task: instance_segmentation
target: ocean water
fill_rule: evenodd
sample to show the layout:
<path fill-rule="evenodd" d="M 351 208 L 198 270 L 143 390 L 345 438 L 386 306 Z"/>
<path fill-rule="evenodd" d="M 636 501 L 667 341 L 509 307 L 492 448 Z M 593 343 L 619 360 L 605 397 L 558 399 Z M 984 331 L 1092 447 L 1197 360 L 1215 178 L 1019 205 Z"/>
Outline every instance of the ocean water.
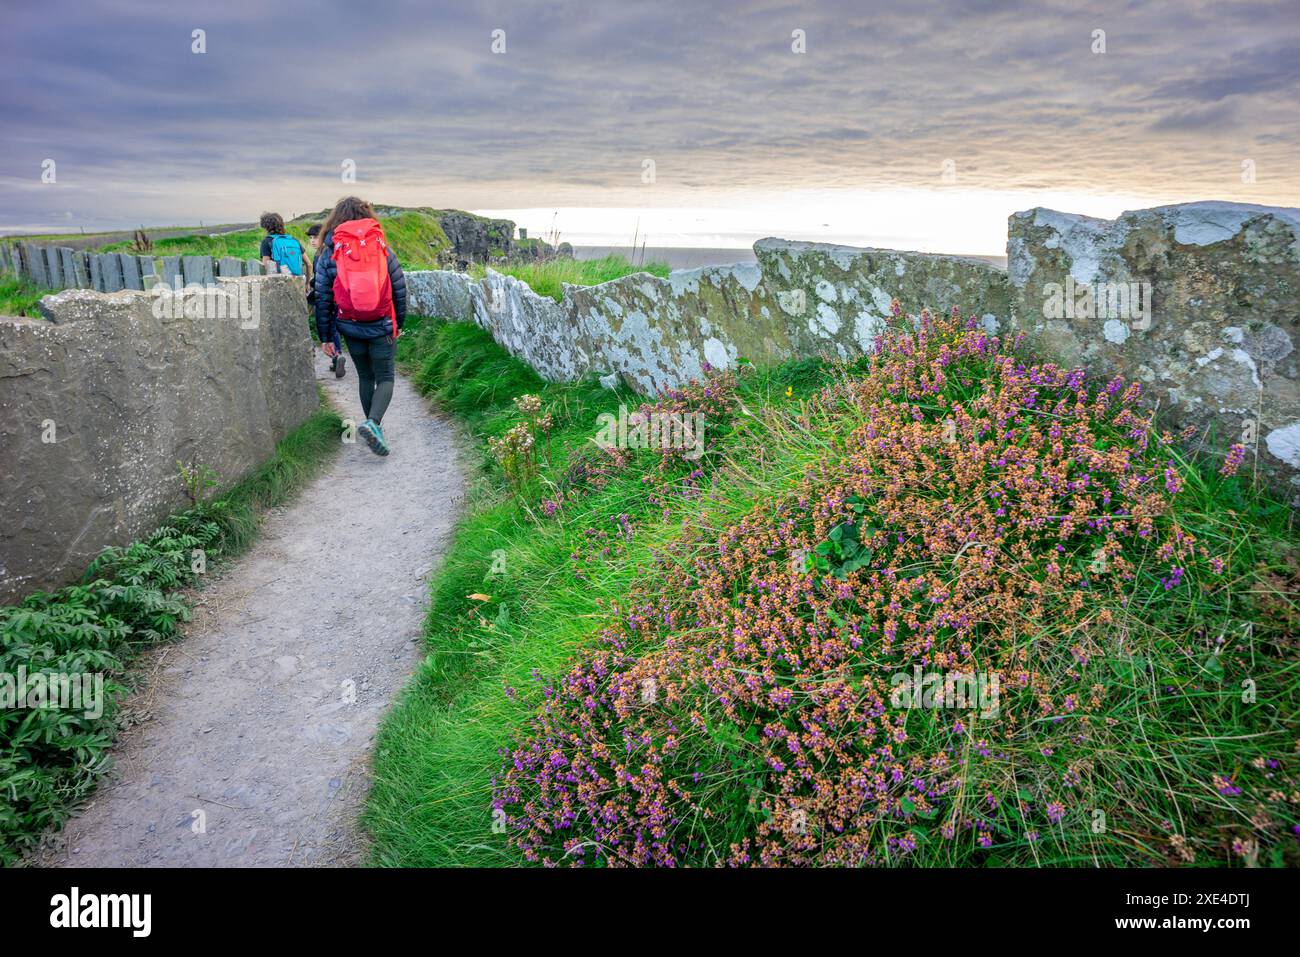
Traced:
<path fill-rule="evenodd" d="M 650 247 L 632 252 L 627 246 L 574 246 L 574 256 L 579 259 L 593 259 L 616 253 L 635 262 L 664 262 L 672 269 L 691 269 L 705 266 L 755 262 L 756 258 L 751 247 L 735 248 Z M 956 254 L 983 261 L 1004 269 L 1006 265 L 1006 256 Z"/>
<path fill-rule="evenodd" d="M 590 259 L 601 258 L 612 253 L 621 255 L 635 263 L 664 262 L 672 269 L 691 269 L 703 266 L 755 262 L 756 258 L 751 247 L 730 248 L 645 247 L 644 251 L 639 248 L 634 252 L 626 246 L 574 246 L 574 256 L 579 259 Z"/>

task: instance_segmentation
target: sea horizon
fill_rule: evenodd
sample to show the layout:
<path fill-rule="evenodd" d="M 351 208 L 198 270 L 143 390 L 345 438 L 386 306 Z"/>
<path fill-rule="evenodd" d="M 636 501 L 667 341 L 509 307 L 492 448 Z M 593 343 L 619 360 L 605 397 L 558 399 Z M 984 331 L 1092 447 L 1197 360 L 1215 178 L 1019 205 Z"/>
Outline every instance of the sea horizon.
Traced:
<path fill-rule="evenodd" d="M 636 264 L 663 263 L 675 270 L 754 262 L 756 258 L 752 247 L 687 247 L 651 246 L 632 248 L 626 245 L 573 245 L 574 255 L 577 259 L 594 259 L 613 254 L 621 255 Z M 1006 256 L 963 253 L 944 253 L 939 255 L 951 255 L 984 261 L 1001 268 L 1006 267 Z"/>

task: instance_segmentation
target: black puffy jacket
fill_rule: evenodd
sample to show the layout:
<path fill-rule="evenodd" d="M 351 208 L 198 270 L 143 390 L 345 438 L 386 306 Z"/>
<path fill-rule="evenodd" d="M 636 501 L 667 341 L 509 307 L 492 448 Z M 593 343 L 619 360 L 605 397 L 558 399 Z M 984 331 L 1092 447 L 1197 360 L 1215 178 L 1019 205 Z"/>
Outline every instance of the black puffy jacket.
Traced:
<path fill-rule="evenodd" d="M 316 328 L 321 342 L 331 342 L 336 328 L 344 336 L 356 339 L 373 339 L 392 334 L 392 325 L 386 321 L 353 322 L 338 316 L 333 289 L 337 271 L 333 257 L 334 249 L 332 231 L 325 238 L 315 262 L 314 283 Z M 407 307 L 407 288 L 402 268 L 393 249 L 389 246 L 387 260 L 397 327 L 400 331 L 404 323 Z"/>

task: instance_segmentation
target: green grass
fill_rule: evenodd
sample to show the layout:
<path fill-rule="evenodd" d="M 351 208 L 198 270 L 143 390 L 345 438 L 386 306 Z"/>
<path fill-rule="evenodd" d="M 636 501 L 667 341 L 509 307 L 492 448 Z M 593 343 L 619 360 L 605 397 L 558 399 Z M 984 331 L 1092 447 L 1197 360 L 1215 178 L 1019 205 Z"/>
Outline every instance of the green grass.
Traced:
<path fill-rule="evenodd" d="M 534 492 L 545 497 L 581 449 L 590 448 L 600 412 L 616 413 L 620 402 L 633 409 L 644 400 L 629 393 L 604 390 L 598 383 L 548 384 L 473 324 L 410 318 L 399 346 L 399 360 L 422 392 L 465 421 L 479 445 L 478 477 L 471 489 L 468 510 L 435 581 L 425 631 L 428 655 L 385 721 L 377 744 L 375 780 L 365 819 L 376 840 L 376 862 L 394 866 L 489 866 L 515 864 L 520 860 L 492 830 L 491 781 L 501 763 L 497 749 L 508 743 L 531 709 L 504 690 L 532 688 L 534 669 L 547 676 L 561 671 L 574 652 L 590 642 L 594 623 L 606 614 L 609 603 L 625 597 L 659 547 L 680 531 L 682 515 L 679 508 L 648 522 L 616 561 L 590 563 L 577 575 L 570 554 L 585 540 L 587 528 L 611 529 L 610 515 L 648 515 L 652 508 L 639 469 L 614 478 L 606 488 L 566 508 L 560 520 L 536 521 L 536 501 L 513 498 L 484 443 L 519 421 L 510 400 L 521 393 L 537 394 L 557 421 L 549 440 L 550 459 Z M 749 380 L 745 389 L 750 402 L 777 407 L 787 402 L 786 386 L 804 388 L 825 381 L 828 371 L 817 362 L 800 362 Z M 745 490 L 735 507 L 760 499 L 774 475 L 760 482 L 736 479 Z M 489 603 L 466 597 L 489 593 Z"/>
<path fill-rule="evenodd" d="M 621 255 L 611 254 L 600 258 L 586 260 L 562 258 L 531 262 L 527 261 L 489 267 L 496 271 L 524 281 L 537 293 L 561 301 L 564 283 L 582 286 L 596 285 L 636 273 L 648 273 L 665 279 L 671 270 L 666 264 L 653 262 L 637 266 Z M 486 267 L 475 266 L 470 275 L 484 276 Z"/>
<path fill-rule="evenodd" d="M 261 512 L 295 495 L 339 447 L 341 421 L 336 412 L 324 406 L 278 444 L 272 458 L 218 496 L 175 515 L 150 536 L 127 546 L 106 549 L 94 560 L 81 584 L 30 595 L 17 605 L 0 607 L 0 674 L 14 675 L 21 665 L 29 673 L 102 674 L 108 699 L 101 715 L 87 717 L 81 710 L 0 709 L 0 823 L 0 864 L 11 865 L 50 828 L 57 828 L 94 788 L 108 767 L 107 753 L 118 732 L 118 697 L 139 677 L 132 672 L 133 662 L 150 646 L 173 637 L 189 613 L 182 589 L 194 586 L 219 563 L 238 555 L 253 542 Z M 195 549 L 203 551 L 207 569 L 195 572 Z"/>
<path fill-rule="evenodd" d="M 589 286 L 641 272 L 667 278 L 670 270 L 666 264 L 654 262 L 636 266 L 623 256 L 613 254 L 591 260 L 561 259 L 517 262 L 491 266 L 496 270 L 523 280 L 540 294 L 561 300 L 564 283 Z M 383 206 L 380 217 L 387 239 L 406 270 L 440 269 L 439 256 L 449 250 L 451 244 L 437 217 L 438 211 L 426 208 L 403 210 Z M 197 231 L 193 235 L 154 239 L 149 255 L 157 259 L 167 256 L 191 256 L 234 257 L 242 260 L 259 259 L 260 245 L 264 235 L 262 229 L 249 229 L 213 235 Z M 26 301 L 20 292 L 9 293 L 7 286 L 0 285 L 0 314 L 31 315 L 36 313 L 8 312 L 3 310 L 23 308 Z M 287 230 L 309 250 L 305 229 L 320 218 L 303 216 L 286 223 Z M 132 241 L 120 240 L 95 248 L 99 252 L 134 252 Z M 482 277 L 485 266 L 472 267 L 471 274 Z M 521 250 L 538 241 L 520 240 Z"/>
<path fill-rule="evenodd" d="M 8 234 L 0 237 L 0 242 L 47 242 L 57 244 L 61 241 L 74 240 L 104 236 L 114 236 L 132 232 L 131 228 L 118 229 L 39 234 Z M 236 224 L 211 224 L 206 226 L 189 226 L 181 225 L 142 227 L 148 232 L 183 231 L 208 232 L 229 228 Z"/>
<path fill-rule="evenodd" d="M 410 318 L 399 344 L 399 361 L 420 390 L 466 422 L 482 450 L 471 492 L 470 517 L 461 524 L 433 588 L 431 609 L 425 626 L 428 657 L 387 718 L 377 745 L 376 778 L 366 818 L 378 841 L 377 860 L 388 865 L 506 863 L 510 859 L 491 837 L 488 786 L 501 739 L 520 717 L 500 695 L 504 675 L 525 682 L 529 668 L 556 669 L 583 635 L 591 603 L 563 586 L 568 542 L 565 535 L 543 534 L 505 489 L 503 479 L 482 444 L 487 436 L 499 436 L 515 421 L 510 400 L 521 393 L 540 394 L 549 407 L 559 410 L 551 447 L 563 452 L 580 444 L 597 412 L 617 406 L 619 398 L 595 384 L 545 385 L 528 366 L 504 353 L 483 330 L 471 324 Z M 465 596 L 490 592 L 493 618 L 503 606 L 512 609 L 516 625 L 488 632 L 469 617 L 481 604 Z M 524 608 L 558 601 L 564 612 L 539 615 Z M 486 577 L 503 549 L 508 575 Z M 613 498 L 629 490 L 610 490 Z"/>
<path fill-rule="evenodd" d="M 38 302 L 43 296 L 53 294 L 56 290 L 41 287 L 25 279 L 4 278 L 0 282 L 0 315 L 11 316 L 39 317 Z"/>
<path fill-rule="evenodd" d="M 450 244 L 437 219 L 419 212 L 409 212 L 380 218 L 387 239 L 405 269 L 435 269 L 436 255 Z M 156 258 L 178 255 L 206 255 L 220 258 L 228 256 L 243 259 L 259 259 L 260 245 L 265 234 L 260 228 L 215 235 L 200 234 L 154 240 L 150 254 Z M 309 250 L 306 233 L 308 222 L 297 220 L 286 224 L 287 232 L 296 238 Z M 131 241 L 120 241 L 102 246 L 100 252 L 132 252 Z"/>
<path fill-rule="evenodd" d="M 400 368 L 412 376 L 417 389 L 474 428 L 508 406 L 512 396 L 545 389 L 545 383 L 530 367 L 507 354 L 494 343 L 488 333 L 471 323 L 447 323 L 414 316 L 408 318 L 397 344 L 397 358 Z"/>
<path fill-rule="evenodd" d="M 427 656 L 380 729 L 366 823 L 374 836 L 375 862 L 387 866 L 518 866 L 524 861 L 493 826 L 492 796 L 503 758 L 540 702 L 539 686 L 565 673 L 614 616 L 611 609 L 662 576 L 662 556 L 698 529 L 719 531 L 739 522 L 757 506 L 789 497 L 811 467 L 833 453 L 853 419 L 807 419 L 801 402 L 847 370 L 810 359 L 741 377 L 738 412 L 718 452 L 707 497 L 652 502 L 645 464 L 615 475 L 605 487 L 568 500 L 554 518 L 540 517 L 537 503 L 550 496 L 596 431 L 596 415 L 642 401 L 588 384 L 545 384 L 474 325 L 412 318 L 398 354 L 420 389 L 465 422 L 479 448 L 478 472 L 463 520 L 432 588 L 426 631 Z M 928 861 L 956 866 L 1010 861 L 1052 866 L 1178 862 L 1159 834 L 1165 820 L 1193 838 L 1199 865 L 1236 862 L 1226 846 L 1232 835 L 1249 833 L 1248 808 L 1214 792 L 1207 768 L 1255 780 L 1261 753 L 1281 757 L 1278 787 L 1289 789 L 1300 684 L 1293 637 L 1300 617 L 1300 566 L 1291 509 L 1242 478 L 1224 479 L 1210 466 L 1177 453 L 1187 481 L 1175 519 L 1215 553 L 1230 555 L 1234 576 L 1229 586 L 1147 592 L 1116 617 L 1154 668 L 1148 675 L 1125 658 L 1106 681 L 1107 714 L 1118 722 L 1091 758 L 1101 772 L 1084 776 L 1089 799 L 1110 812 L 1110 837 L 1099 838 L 1084 824 L 1030 847 L 1021 839 L 981 857 L 969 851 L 932 851 Z M 520 421 L 509 399 L 525 392 L 539 395 L 556 420 L 539 480 L 524 496 L 514 497 L 484 443 Z M 742 807 L 723 806 L 713 833 L 723 847 L 753 824 Z M 1243 654 L 1253 663 L 1246 674 L 1259 685 L 1260 708 L 1242 708 L 1237 687 Z M 1217 679 L 1205 654 L 1218 634 L 1227 634 L 1226 676 Z M 1300 864 L 1286 840 L 1265 847 L 1261 865 Z M 619 514 L 633 517 L 631 537 L 603 537 Z M 929 734 L 923 713 L 909 730 L 921 742 Z M 1166 680 L 1187 689 L 1185 698 L 1170 698 Z"/>
<path fill-rule="evenodd" d="M 418 211 L 411 211 L 392 216 L 380 216 L 387 240 L 396 252 L 400 261 L 405 269 L 437 269 L 437 258 L 439 254 L 450 248 L 450 242 L 436 218 Z"/>
<path fill-rule="evenodd" d="M 258 259 L 261 240 L 264 234 L 260 229 L 251 229 L 214 235 L 203 234 L 157 239 L 153 241 L 152 248 L 148 254 L 156 258 L 168 256 L 194 256 L 233 257 L 241 259 Z M 135 252 L 131 241 L 124 240 L 111 243 L 97 249 L 98 252 Z M 306 242 L 305 232 L 300 229 L 289 231 L 302 242 Z"/>

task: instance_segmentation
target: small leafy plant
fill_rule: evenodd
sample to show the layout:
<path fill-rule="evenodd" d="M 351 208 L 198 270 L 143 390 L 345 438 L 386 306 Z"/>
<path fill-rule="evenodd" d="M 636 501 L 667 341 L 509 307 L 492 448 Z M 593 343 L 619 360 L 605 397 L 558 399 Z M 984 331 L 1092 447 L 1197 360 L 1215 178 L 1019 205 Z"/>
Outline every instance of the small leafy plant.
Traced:
<path fill-rule="evenodd" d="M 540 462 L 548 458 L 545 452 L 539 455 L 540 440 L 553 428 L 553 417 L 549 414 L 543 414 L 539 396 L 526 394 L 515 398 L 514 406 L 524 420 L 509 429 L 501 438 L 490 437 L 488 441 L 490 450 L 501 468 L 512 491 L 517 495 L 521 495 L 535 483 L 538 473 Z"/>
<path fill-rule="evenodd" d="M 206 499 L 210 491 L 218 487 L 220 483 L 219 475 L 206 464 L 187 465 L 178 459 L 176 463 L 179 476 L 192 506 L 196 506 Z"/>

